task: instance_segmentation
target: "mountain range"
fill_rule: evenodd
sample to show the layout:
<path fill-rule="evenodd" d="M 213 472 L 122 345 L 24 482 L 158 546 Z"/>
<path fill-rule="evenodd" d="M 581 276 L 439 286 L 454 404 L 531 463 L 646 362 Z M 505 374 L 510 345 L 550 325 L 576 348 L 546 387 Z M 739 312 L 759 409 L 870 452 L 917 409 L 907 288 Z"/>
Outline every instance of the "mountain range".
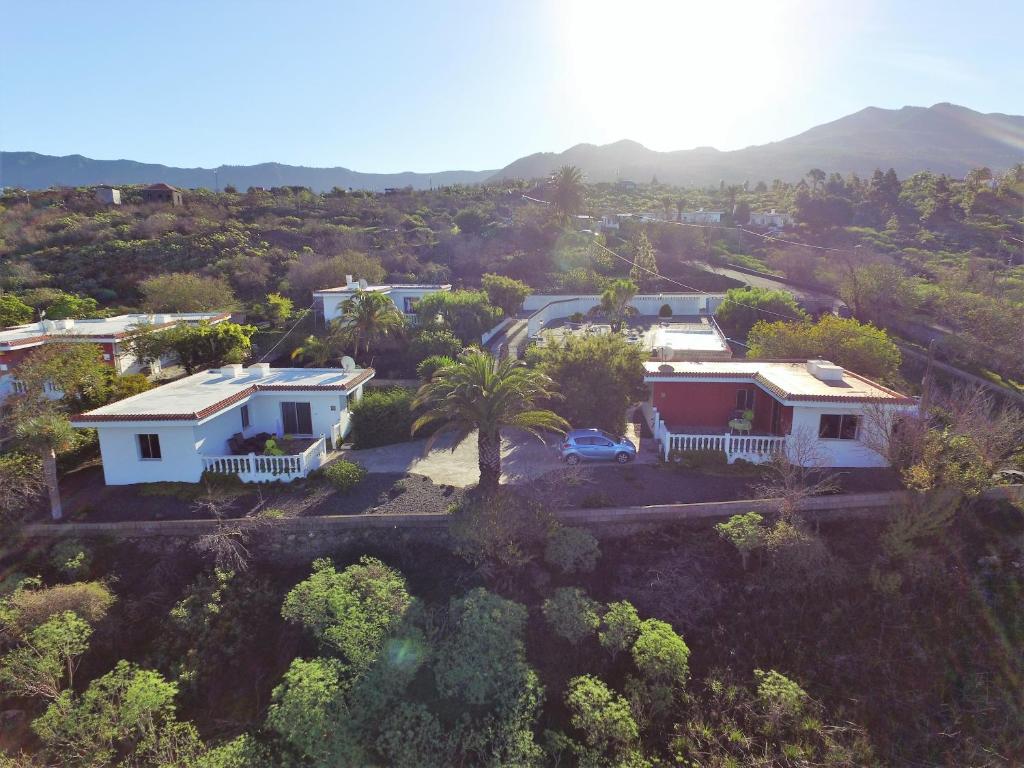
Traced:
<path fill-rule="evenodd" d="M 811 169 L 868 175 L 876 168 L 894 168 L 901 177 L 925 170 L 961 177 L 970 169 L 983 166 L 1002 171 L 1024 160 L 1024 116 L 980 112 L 942 102 L 929 108 L 908 106 L 897 110 L 871 107 L 780 141 L 727 152 L 708 147 L 668 152 L 653 151 L 629 139 L 605 145 L 579 144 L 559 153 L 539 153 L 520 158 L 500 170 L 384 174 L 362 173 L 341 167 L 318 168 L 271 163 L 243 166 L 221 166 L 215 169 L 181 168 L 123 160 L 96 160 L 77 155 L 59 157 L 27 152 L 0 152 L 0 185 L 31 189 L 102 184 L 122 185 L 163 182 L 186 188 L 303 185 L 320 192 L 336 187 L 374 190 L 410 186 L 418 189 L 451 184 L 545 177 L 561 165 L 576 165 L 590 182 L 629 180 L 645 183 L 655 176 L 662 182 L 689 186 L 777 179 L 794 182 Z"/>

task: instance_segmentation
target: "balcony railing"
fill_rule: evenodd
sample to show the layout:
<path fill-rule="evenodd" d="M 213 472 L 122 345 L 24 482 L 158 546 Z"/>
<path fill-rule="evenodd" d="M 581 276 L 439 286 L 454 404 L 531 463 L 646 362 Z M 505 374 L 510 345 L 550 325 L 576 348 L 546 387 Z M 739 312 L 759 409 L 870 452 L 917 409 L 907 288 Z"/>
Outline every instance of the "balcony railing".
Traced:
<path fill-rule="evenodd" d="M 654 436 L 659 445 L 662 458 L 667 461 L 671 452 L 675 450 L 685 451 L 702 450 L 722 451 L 730 464 L 739 459 L 754 463 L 762 463 L 771 459 L 773 455 L 786 449 L 787 440 L 786 436 L 767 436 L 724 433 L 720 434 L 696 434 L 672 432 L 661 418 L 656 408 L 648 406 L 644 409 Z"/>
<path fill-rule="evenodd" d="M 305 477 L 324 463 L 327 455 L 326 438 L 322 436 L 301 454 L 274 456 L 251 453 L 247 455 L 215 456 L 202 456 L 204 471 L 219 474 L 235 474 L 244 482 L 290 482 L 296 479 Z"/>

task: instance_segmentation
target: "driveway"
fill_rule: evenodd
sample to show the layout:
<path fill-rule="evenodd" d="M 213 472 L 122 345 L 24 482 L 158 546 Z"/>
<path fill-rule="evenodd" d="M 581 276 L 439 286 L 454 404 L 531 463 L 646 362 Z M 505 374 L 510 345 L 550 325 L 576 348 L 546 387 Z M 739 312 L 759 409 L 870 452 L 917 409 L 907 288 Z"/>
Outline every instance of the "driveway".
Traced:
<path fill-rule="evenodd" d="M 438 440 L 429 454 L 424 454 L 425 440 L 418 440 L 370 449 L 360 450 L 343 449 L 341 456 L 364 466 L 370 473 L 412 473 L 429 477 L 435 484 L 462 487 L 474 486 L 479 479 L 477 441 L 475 432 L 453 451 L 451 440 L 446 438 Z M 557 450 L 560 439 L 556 436 L 547 436 L 544 443 L 526 432 L 510 429 L 503 432 L 502 449 L 502 482 L 509 484 L 529 483 L 544 474 L 562 467 Z M 641 451 L 637 463 L 656 462 L 656 456 L 653 451 Z M 626 434 L 637 443 L 630 424 Z"/>
<path fill-rule="evenodd" d="M 477 440 L 475 432 L 452 451 L 452 439 L 446 438 L 439 439 L 428 454 L 424 454 L 425 439 L 362 450 L 343 449 L 342 457 L 361 464 L 371 473 L 413 473 L 429 477 L 435 484 L 465 487 L 475 485 L 479 480 Z M 551 437 L 544 443 L 527 433 L 507 430 L 502 442 L 502 481 L 506 483 L 529 481 L 560 465 L 556 450 L 557 438 Z"/>

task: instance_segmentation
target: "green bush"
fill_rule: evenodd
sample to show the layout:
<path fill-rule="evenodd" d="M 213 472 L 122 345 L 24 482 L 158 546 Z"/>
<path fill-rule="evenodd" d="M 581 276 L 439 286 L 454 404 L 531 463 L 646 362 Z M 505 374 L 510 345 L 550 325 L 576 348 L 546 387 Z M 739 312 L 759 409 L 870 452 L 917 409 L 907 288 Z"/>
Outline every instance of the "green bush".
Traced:
<path fill-rule="evenodd" d="M 669 454 L 669 462 L 681 468 L 688 469 L 696 469 L 725 466 L 729 463 L 725 452 L 721 450 L 704 449 L 694 450 L 685 450 L 673 449 Z"/>
<path fill-rule="evenodd" d="M 82 542 L 76 539 L 63 539 L 54 545 L 50 552 L 50 563 L 61 575 L 69 579 L 78 580 L 87 576 L 92 564 L 92 552 Z"/>
<path fill-rule="evenodd" d="M 544 561 L 566 574 L 578 572 L 589 572 L 593 570 L 600 555 L 600 550 L 596 538 L 586 531 L 578 528 L 563 526 L 556 529 L 548 538 L 544 552 Z"/>
<path fill-rule="evenodd" d="M 407 441 L 411 439 L 411 432 L 413 420 L 412 405 L 414 394 L 412 390 L 401 388 L 367 390 L 359 401 L 350 406 L 352 421 L 351 438 L 355 449 L 363 449 Z"/>
<path fill-rule="evenodd" d="M 669 318 L 673 316 L 673 312 L 671 306 L 666 303 L 661 306 L 659 310 L 658 314 L 660 318 Z"/>
<path fill-rule="evenodd" d="M 363 480 L 367 473 L 365 468 L 356 463 L 341 459 L 325 466 L 321 471 L 322 476 L 340 491 L 346 492 L 350 490 Z"/>

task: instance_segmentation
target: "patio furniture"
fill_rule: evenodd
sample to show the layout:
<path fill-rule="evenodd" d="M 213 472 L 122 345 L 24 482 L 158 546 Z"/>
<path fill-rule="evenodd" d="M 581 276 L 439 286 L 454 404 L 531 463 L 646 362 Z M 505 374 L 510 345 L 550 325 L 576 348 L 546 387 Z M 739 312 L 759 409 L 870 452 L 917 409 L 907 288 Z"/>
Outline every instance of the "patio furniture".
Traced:
<path fill-rule="evenodd" d="M 750 410 L 745 410 L 740 417 L 731 419 L 728 423 L 729 428 L 733 432 L 745 433 L 749 435 L 752 430 L 752 424 L 754 417 L 754 413 Z"/>

